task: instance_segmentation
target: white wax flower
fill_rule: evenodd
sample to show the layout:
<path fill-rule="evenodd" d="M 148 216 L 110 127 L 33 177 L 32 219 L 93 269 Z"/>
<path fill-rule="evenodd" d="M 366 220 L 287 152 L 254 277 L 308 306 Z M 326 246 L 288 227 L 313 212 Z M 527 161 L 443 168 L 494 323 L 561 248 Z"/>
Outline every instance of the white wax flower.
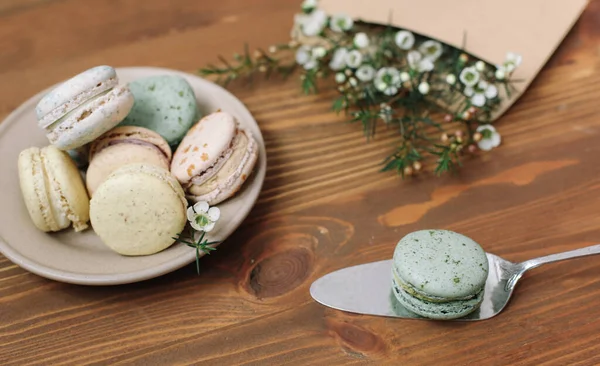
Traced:
<path fill-rule="evenodd" d="M 494 99 L 498 94 L 498 90 L 496 86 L 485 81 L 481 80 L 475 87 L 466 87 L 463 92 L 466 96 L 471 98 L 471 104 L 477 107 L 481 107 L 485 105 L 488 99 Z"/>
<path fill-rule="evenodd" d="M 373 80 L 374 76 L 375 76 L 376 70 L 370 65 L 361 65 L 356 71 L 356 77 L 361 81 L 365 82 Z"/>
<path fill-rule="evenodd" d="M 374 81 L 374 84 L 377 89 L 383 93 L 389 96 L 394 95 L 398 92 L 398 89 L 401 85 L 400 73 L 396 68 L 390 67 L 384 67 L 377 71 Z"/>
<path fill-rule="evenodd" d="M 391 122 L 392 118 L 392 108 L 388 105 L 384 103 L 383 102 L 380 106 L 380 110 L 379 117 L 386 123 L 387 123 Z"/>
<path fill-rule="evenodd" d="M 297 49 L 295 57 L 296 61 L 299 65 L 303 65 L 307 63 L 311 58 L 312 56 L 312 52 L 310 47 L 305 45 L 303 45 Z"/>
<path fill-rule="evenodd" d="M 495 75 L 496 79 L 500 80 L 504 80 L 505 76 L 505 72 L 503 68 L 499 68 L 495 71 Z"/>
<path fill-rule="evenodd" d="M 368 47 L 370 42 L 368 37 L 366 33 L 362 32 L 360 32 L 355 35 L 354 40 L 354 45 L 358 48 L 364 48 Z"/>
<path fill-rule="evenodd" d="M 299 25 L 302 32 L 305 36 L 311 37 L 319 35 L 322 31 L 327 23 L 328 17 L 324 11 L 318 9 L 313 11 L 309 14 L 302 14 L 296 17 L 296 21 Z"/>
<path fill-rule="evenodd" d="M 398 47 L 404 50 L 408 50 L 412 48 L 415 42 L 415 38 L 413 34 L 411 32 L 407 31 L 400 31 L 396 33 L 395 38 L 395 42 Z"/>
<path fill-rule="evenodd" d="M 401 81 L 404 82 L 409 81 L 410 79 L 410 74 L 407 72 L 401 72 L 400 77 Z"/>
<path fill-rule="evenodd" d="M 330 21 L 330 27 L 334 32 L 338 32 L 339 33 L 344 32 L 352 28 L 353 24 L 353 19 L 348 16 L 344 14 L 335 14 L 337 15 L 333 15 Z"/>
<path fill-rule="evenodd" d="M 443 51 L 442 45 L 438 42 L 433 40 L 429 40 L 424 42 L 419 46 L 419 50 L 423 57 L 430 60 L 434 62 L 440 57 Z"/>
<path fill-rule="evenodd" d="M 302 4 L 302 10 L 306 12 L 310 12 L 315 9 L 318 5 L 318 1 L 316 0 L 304 0 Z"/>
<path fill-rule="evenodd" d="M 446 82 L 451 85 L 454 85 L 456 82 L 456 76 L 453 74 L 448 74 L 446 77 Z"/>
<path fill-rule="evenodd" d="M 412 50 L 407 55 L 407 60 L 411 68 L 419 72 L 425 72 L 432 71 L 434 67 L 433 61 L 431 59 L 423 57 L 423 55 L 418 51 Z"/>
<path fill-rule="evenodd" d="M 475 67 L 477 71 L 482 72 L 485 70 L 485 64 L 484 62 L 480 60 L 475 63 Z"/>
<path fill-rule="evenodd" d="M 418 85 L 418 89 L 420 93 L 424 95 L 429 93 L 430 87 L 428 83 L 426 82 L 422 82 Z"/>
<path fill-rule="evenodd" d="M 500 145 L 501 141 L 501 136 L 492 125 L 486 124 L 487 125 L 482 125 L 477 128 L 476 131 L 482 134 L 482 139 L 476 143 L 481 150 L 488 151 Z"/>
<path fill-rule="evenodd" d="M 329 67 L 333 70 L 337 71 L 342 69 L 346 67 L 346 56 L 348 52 L 349 51 L 345 48 L 340 48 L 336 49 L 333 55 L 329 64 Z"/>
<path fill-rule="evenodd" d="M 191 225 L 195 230 L 200 231 L 208 232 L 212 230 L 220 217 L 220 212 L 219 208 L 215 207 L 209 207 L 208 202 L 200 201 L 187 209 L 187 218 Z"/>
<path fill-rule="evenodd" d="M 460 81 L 465 85 L 468 86 L 472 86 L 476 85 L 479 80 L 480 76 L 478 71 L 473 67 L 465 67 L 461 72 L 459 76 Z"/>
<path fill-rule="evenodd" d="M 356 50 L 352 50 L 346 54 L 345 61 L 347 66 L 351 68 L 356 68 L 360 66 L 362 62 L 362 55 L 360 51 Z"/>
<path fill-rule="evenodd" d="M 348 81 L 350 85 L 354 87 L 357 86 L 358 83 L 356 79 L 357 78 L 351 77 Z"/>
<path fill-rule="evenodd" d="M 522 60 L 522 56 L 518 54 L 512 52 L 508 52 L 506 56 L 506 60 L 503 64 L 503 66 L 506 72 L 510 73 L 512 72 L 521 64 Z"/>
<path fill-rule="evenodd" d="M 319 46 L 312 49 L 312 57 L 315 58 L 321 58 L 325 56 L 327 51 L 326 50 L 324 47 L 320 46 Z"/>
<path fill-rule="evenodd" d="M 342 83 L 346 81 L 346 77 L 344 73 L 338 72 L 335 76 L 335 81 L 338 83 Z"/>

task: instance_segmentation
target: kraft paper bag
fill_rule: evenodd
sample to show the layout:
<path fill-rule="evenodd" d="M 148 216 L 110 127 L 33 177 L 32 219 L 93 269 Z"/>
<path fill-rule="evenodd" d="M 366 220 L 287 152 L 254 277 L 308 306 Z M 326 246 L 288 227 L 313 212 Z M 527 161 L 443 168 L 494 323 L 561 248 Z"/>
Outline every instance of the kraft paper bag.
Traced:
<path fill-rule="evenodd" d="M 330 15 L 337 14 L 345 14 L 359 21 L 385 25 L 390 24 L 442 42 L 461 49 L 466 39 L 465 51 L 491 64 L 502 64 L 508 51 L 522 55 L 523 61 L 513 74 L 512 79 L 522 80 L 515 84 L 517 91 L 511 95 L 510 99 L 506 98 L 492 119 L 496 119 L 506 111 L 527 88 L 567 34 L 586 6 L 588 0 L 394 0 L 320 0 L 319 7 Z"/>

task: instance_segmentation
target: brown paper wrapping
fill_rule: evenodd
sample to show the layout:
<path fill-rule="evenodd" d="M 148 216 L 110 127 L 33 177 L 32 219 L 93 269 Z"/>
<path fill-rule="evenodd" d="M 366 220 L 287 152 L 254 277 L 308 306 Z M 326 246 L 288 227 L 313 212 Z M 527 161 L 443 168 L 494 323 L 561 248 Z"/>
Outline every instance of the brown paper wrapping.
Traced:
<path fill-rule="evenodd" d="M 510 99 L 506 98 L 492 119 L 498 118 L 509 108 L 527 88 L 572 27 L 587 4 L 588 0 L 401 0 L 321 0 L 318 6 L 330 15 L 342 13 L 364 22 L 394 25 L 459 48 L 463 46 L 463 38 L 466 32 L 466 51 L 471 54 L 489 63 L 500 64 L 504 61 L 507 52 L 514 52 L 523 56 L 523 62 L 511 77 L 522 81 L 515 84 L 518 90 Z"/>

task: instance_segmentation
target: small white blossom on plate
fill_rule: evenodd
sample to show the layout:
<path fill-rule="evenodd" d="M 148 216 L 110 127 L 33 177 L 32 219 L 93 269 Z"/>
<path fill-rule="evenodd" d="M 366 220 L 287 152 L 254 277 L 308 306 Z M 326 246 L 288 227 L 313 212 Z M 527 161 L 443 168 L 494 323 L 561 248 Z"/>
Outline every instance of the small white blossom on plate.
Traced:
<path fill-rule="evenodd" d="M 429 93 L 430 87 L 428 83 L 426 82 L 421 82 L 418 86 L 418 91 L 424 95 Z"/>
<path fill-rule="evenodd" d="M 306 36 L 311 37 L 319 35 L 322 32 L 326 25 L 328 17 L 324 11 L 318 9 L 313 11 L 308 14 L 300 14 L 295 17 L 295 21 L 299 26 L 302 33 Z"/>
<path fill-rule="evenodd" d="M 473 87 L 472 86 L 476 85 L 479 80 L 480 76 L 478 71 L 473 67 L 465 67 L 461 72 L 459 76 L 460 81 L 464 84 L 464 85 Z"/>
<path fill-rule="evenodd" d="M 396 33 L 395 38 L 395 42 L 398 47 L 404 50 L 408 50 L 412 48 L 413 47 L 415 42 L 415 38 L 413 34 L 411 32 L 407 31 L 400 31 Z"/>
<path fill-rule="evenodd" d="M 348 81 L 351 86 L 353 87 L 357 86 L 358 82 L 356 78 L 352 77 L 348 79 Z"/>
<path fill-rule="evenodd" d="M 475 67 L 477 71 L 482 72 L 485 70 L 485 63 L 482 61 L 480 60 L 475 63 Z"/>
<path fill-rule="evenodd" d="M 456 76 L 453 74 L 448 74 L 445 79 L 448 84 L 453 85 L 456 83 Z"/>
<path fill-rule="evenodd" d="M 362 32 L 358 32 L 354 37 L 353 44 L 358 48 L 364 48 L 368 47 L 370 42 L 368 37 L 366 33 Z"/>
<path fill-rule="evenodd" d="M 353 21 L 352 18 L 344 14 L 335 14 L 337 15 L 333 15 L 330 21 L 330 28 L 335 32 L 341 33 L 351 29 L 353 25 Z"/>
<path fill-rule="evenodd" d="M 431 59 L 423 57 L 421 53 L 417 51 L 410 51 L 407 55 L 407 59 L 410 67 L 415 70 L 419 72 L 425 72 L 432 71 L 434 67 L 433 61 Z"/>
<path fill-rule="evenodd" d="M 402 72 L 401 71 L 400 78 L 402 82 L 406 82 L 410 80 L 410 74 L 407 72 Z"/>
<path fill-rule="evenodd" d="M 362 62 L 362 57 L 363 57 L 361 52 L 357 50 L 353 50 L 349 52 L 348 52 L 345 57 L 345 62 L 348 67 L 352 68 L 356 68 L 360 66 Z"/>
<path fill-rule="evenodd" d="M 337 49 L 336 49 L 333 55 L 329 64 L 330 69 L 335 70 L 335 71 L 344 69 L 346 66 L 346 55 L 348 54 L 348 50 L 345 48 L 339 48 Z"/>
<path fill-rule="evenodd" d="M 360 81 L 367 82 L 373 80 L 374 76 L 375 76 L 376 70 L 370 65 L 361 65 L 356 71 L 356 76 Z"/>
<path fill-rule="evenodd" d="M 377 71 L 374 82 L 375 87 L 380 91 L 386 95 L 395 95 L 398 91 L 398 89 L 401 85 L 400 73 L 396 68 L 390 67 L 384 67 Z"/>
<path fill-rule="evenodd" d="M 492 125 L 486 124 L 487 125 L 482 125 L 477 128 L 476 131 L 482 134 L 482 138 L 477 143 L 479 148 L 484 151 L 489 151 L 494 148 L 500 145 L 501 141 L 501 136 Z"/>
<path fill-rule="evenodd" d="M 433 40 L 429 40 L 422 43 L 419 47 L 419 51 L 425 58 L 430 60 L 434 62 L 440 57 L 443 51 L 442 45 L 438 42 Z"/>
<path fill-rule="evenodd" d="M 215 224 L 220 217 L 220 212 L 219 208 L 215 207 L 209 207 L 208 203 L 204 201 L 201 201 L 187 208 L 187 218 L 192 228 L 198 231 L 210 232 L 214 228 Z"/>
<path fill-rule="evenodd" d="M 311 12 L 313 10 L 317 7 L 318 3 L 318 1 L 316 0 L 304 0 L 302 4 L 302 10 L 307 13 Z"/>
<path fill-rule="evenodd" d="M 471 103 L 475 106 L 480 107 L 484 106 L 487 100 L 495 98 L 498 94 L 498 90 L 496 86 L 487 82 L 482 80 L 474 87 L 468 86 L 464 89 L 464 93 L 466 96 L 471 98 Z"/>
<path fill-rule="evenodd" d="M 338 83 L 342 83 L 346 81 L 346 75 L 344 73 L 340 72 L 337 72 L 335 76 L 335 81 Z"/>

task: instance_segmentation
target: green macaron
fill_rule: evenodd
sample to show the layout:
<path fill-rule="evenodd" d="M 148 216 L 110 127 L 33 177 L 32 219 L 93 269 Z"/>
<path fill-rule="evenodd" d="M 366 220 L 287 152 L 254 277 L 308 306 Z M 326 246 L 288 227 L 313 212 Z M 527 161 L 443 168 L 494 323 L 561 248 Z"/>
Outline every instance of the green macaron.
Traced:
<path fill-rule="evenodd" d="M 393 260 L 392 276 L 393 292 L 399 303 L 409 310 L 424 317 L 435 319 L 453 319 L 465 316 L 478 309 L 482 301 L 489 268 L 486 254 L 479 244 L 465 236 L 448 230 L 423 230 L 410 233 L 401 239 L 395 249 Z"/>
<path fill-rule="evenodd" d="M 121 122 L 120 126 L 140 126 L 154 131 L 161 135 L 171 146 L 177 145 L 193 124 L 200 118 L 200 114 L 194 91 L 188 82 L 182 77 L 175 75 L 158 75 L 135 80 L 129 84 L 129 88 L 133 94 L 135 101 L 131 110 L 125 119 Z"/>

